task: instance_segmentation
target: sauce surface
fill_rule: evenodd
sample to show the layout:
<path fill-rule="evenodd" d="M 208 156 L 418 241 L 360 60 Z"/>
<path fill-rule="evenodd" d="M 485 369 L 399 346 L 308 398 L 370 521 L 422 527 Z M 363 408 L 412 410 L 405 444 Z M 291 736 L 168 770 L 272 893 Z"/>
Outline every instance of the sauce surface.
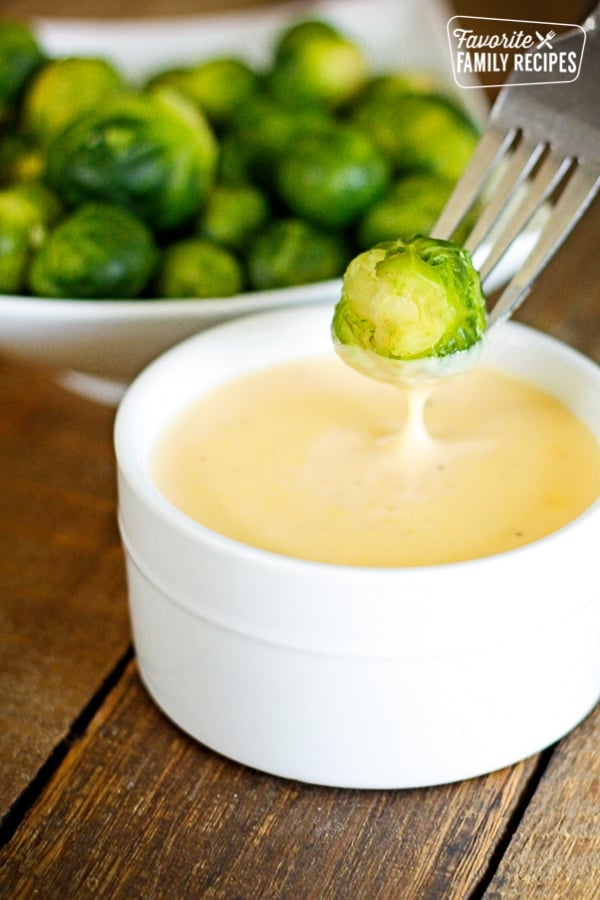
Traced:
<path fill-rule="evenodd" d="M 157 441 L 151 467 L 155 487 L 176 507 L 210 529 L 253 546 L 309 560 L 364 566 L 412 566 L 465 560 L 498 553 L 530 542 L 563 526 L 592 504 L 600 493 L 600 445 L 593 433 L 558 400 L 525 381 L 483 366 L 465 375 L 443 381 L 428 394 L 402 390 L 357 374 L 335 357 L 294 362 L 253 373 L 223 385 L 195 401 L 173 420 Z"/>

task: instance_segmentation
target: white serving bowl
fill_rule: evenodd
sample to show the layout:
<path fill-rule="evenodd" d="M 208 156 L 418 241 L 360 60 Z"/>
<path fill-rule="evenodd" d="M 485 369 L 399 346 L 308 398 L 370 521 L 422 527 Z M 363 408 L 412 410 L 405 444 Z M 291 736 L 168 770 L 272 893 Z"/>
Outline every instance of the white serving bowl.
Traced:
<path fill-rule="evenodd" d="M 115 434 L 119 484 L 119 520 L 126 555 L 132 627 L 141 677 L 156 702 L 175 723 L 202 743 L 232 759 L 272 774 L 330 786 L 369 788 L 400 788 L 431 785 L 480 775 L 515 762 L 557 741 L 589 712 L 600 696 L 600 576 L 597 563 L 600 501 L 556 533 L 514 551 L 463 563 L 402 569 L 364 568 L 308 562 L 249 547 L 210 531 L 179 512 L 152 486 L 148 463 L 156 439 L 174 415 L 200 394 L 235 376 L 292 359 L 332 353 L 329 336 L 330 305 L 267 313 L 242 319 L 192 337 L 151 364 L 129 388 L 118 411 Z M 488 360 L 547 389 L 570 407 L 600 438 L 600 367 L 567 346 L 525 326 L 508 323 L 489 336 Z"/>
<path fill-rule="evenodd" d="M 486 103 L 482 91 L 460 90 L 454 82 L 446 28 L 451 12 L 442 0 L 291 0 L 275 5 L 187 18 L 155 19 L 72 20 L 56 18 L 37 19 L 34 23 L 43 45 L 51 55 L 99 55 L 112 60 L 132 81 L 142 81 L 161 68 L 187 64 L 222 54 L 239 56 L 261 69 L 269 63 L 276 34 L 300 16 L 325 17 L 358 41 L 364 49 L 373 71 L 412 69 L 430 72 L 446 90 L 459 98 L 480 123 L 486 118 Z M 188 336 L 222 321 L 258 311 L 304 303 L 329 301 L 339 296 L 340 282 L 338 278 L 305 287 L 248 292 L 233 297 L 203 300 L 184 298 L 176 300 L 65 300 L 0 294 L 0 352 L 8 357 L 73 371 L 88 378 L 66 380 L 69 387 L 111 402 L 116 392 L 156 356 Z M 526 239 L 508 254 L 494 282 L 504 282 L 513 274 L 533 241 Z M 114 384 L 94 385 L 90 377 L 99 377 Z"/>

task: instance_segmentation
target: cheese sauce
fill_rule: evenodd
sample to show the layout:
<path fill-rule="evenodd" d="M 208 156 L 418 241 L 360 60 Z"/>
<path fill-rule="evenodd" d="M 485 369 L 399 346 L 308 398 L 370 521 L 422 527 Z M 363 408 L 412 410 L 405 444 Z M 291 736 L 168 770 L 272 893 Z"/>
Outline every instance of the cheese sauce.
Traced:
<path fill-rule="evenodd" d="M 236 379 L 201 397 L 176 418 L 160 436 L 152 462 L 152 476 L 157 489 L 176 507 L 205 526 L 249 545 L 308 560 L 364 566 L 410 566 L 445 563 L 490 555 L 526 544 L 556 530 L 585 510 L 600 494 L 600 445 L 590 430 L 555 398 L 522 380 L 483 366 L 456 378 L 441 380 L 434 389 L 402 390 L 357 374 L 336 358 L 297 361 Z"/>

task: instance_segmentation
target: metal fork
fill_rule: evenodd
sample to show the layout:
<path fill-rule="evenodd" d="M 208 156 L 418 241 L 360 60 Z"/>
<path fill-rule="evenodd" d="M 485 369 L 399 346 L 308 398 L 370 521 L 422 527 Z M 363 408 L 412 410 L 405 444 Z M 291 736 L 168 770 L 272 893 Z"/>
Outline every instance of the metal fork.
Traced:
<path fill-rule="evenodd" d="M 513 242 L 524 230 L 541 207 L 558 194 L 533 247 L 500 296 L 488 318 L 488 327 L 509 317 L 524 301 L 537 277 L 591 203 L 600 186 L 600 105 L 597 94 L 600 83 L 600 3 L 584 24 L 586 36 L 580 73 L 575 82 L 556 84 L 514 85 L 523 75 L 512 74 L 501 90 L 491 112 L 488 125 L 471 159 L 432 232 L 436 238 L 450 239 L 491 181 L 496 180 L 464 245 L 474 255 L 486 253 L 479 269 L 483 282 L 491 274 Z M 569 33 L 554 42 L 552 47 L 568 51 L 582 37 Z"/>

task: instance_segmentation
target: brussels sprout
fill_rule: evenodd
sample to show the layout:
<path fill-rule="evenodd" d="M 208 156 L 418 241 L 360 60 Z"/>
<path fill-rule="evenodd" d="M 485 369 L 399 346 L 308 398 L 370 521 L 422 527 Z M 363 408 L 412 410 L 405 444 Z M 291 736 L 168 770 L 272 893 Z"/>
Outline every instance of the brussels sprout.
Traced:
<path fill-rule="evenodd" d="M 37 73 L 31 82 L 23 98 L 22 109 L 22 125 L 24 130 L 45 146 L 70 123 L 76 121 L 88 111 L 96 108 L 109 97 L 125 89 L 124 81 L 113 66 L 103 59 L 74 57 L 49 61 Z"/>
<path fill-rule="evenodd" d="M 241 264 L 231 251 L 203 238 L 188 238 L 174 242 L 165 248 L 156 276 L 155 285 L 157 295 L 166 298 L 206 298 L 231 296 L 240 292 L 243 288 L 244 276 Z"/>
<path fill-rule="evenodd" d="M 275 176 L 275 168 L 280 158 L 288 152 L 303 135 L 330 129 L 332 125 L 332 119 L 325 111 L 312 107 L 299 110 L 294 110 L 267 96 L 259 95 L 251 100 L 240 109 L 233 121 L 230 139 L 235 142 L 236 149 L 244 159 L 246 167 L 260 182 L 271 187 Z"/>
<path fill-rule="evenodd" d="M 387 99 L 398 96 L 405 96 L 409 94 L 431 94 L 439 88 L 439 82 L 433 74 L 425 71 L 409 70 L 394 72 L 389 72 L 372 76 L 368 79 L 361 93 L 359 101 L 361 103 Z"/>
<path fill-rule="evenodd" d="M 382 152 L 386 153 L 394 165 L 403 172 L 412 169 L 431 171 L 448 180 L 456 181 L 465 167 L 478 141 L 478 131 L 461 110 L 447 99 L 435 94 L 394 94 L 376 97 L 358 105 L 352 120 L 367 133 Z"/>
<path fill-rule="evenodd" d="M 87 203 L 58 223 L 50 233 L 32 261 L 29 278 L 29 285 L 34 295 L 58 298 L 134 298 L 141 294 L 153 273 L 158 257 L 158 252 L 151 233 L 144 223 L 125 210 L 106 203 Z"/>
<path fill-rule="evenodd" d="M 360 130 L 340 124 L 330 128 L 299 137 L 281 159 L 277 171 L 277 187 L 281 197 L 293 213 L 327 228 L 342 228 L 356 221 L 370 205 L 381 197 L 389 182 L 389 165 L 384 157 Z"/>
<path fill-rule="evenodd" d="M 45 55 L 33 33 L 26 25 L 9 21 L 2 21 L 0 25 L 0 120 L 2 120 L 10 108 L 18 103 L 25 87 L 32 76 L 45 59 Z"/>
<path fill-rule="evenodd" d="M 198 222 L 198 232 L 205 237 L 218 243 L 239 251 L 245 247 L 248 241 L 258 230 L 264 226 L 269 218 L 269 204 L 263 192 L 252 184 L 244 185 L 216 185 L 212 192 Z"/>
<path fill-rule="evenodd" d="M 332 325 L 332 336 L 338 353 L 352 366 L 383 380 L 396 381 L 406 374 L 430 374 L 438 369 L 420 365 L 423 361 L 446 362 L 452 368 L 455 354 L 462 354 L 479 344 L 486 326 L 485 303 L 478 274 L 467 251 L 450 242 L 417 236 L 408 241 L 398 240 L 378 245 L 354 258 L 345 272 L 341 297 L 335 309 Z"/>
<path fill-rule="evenodd" d="M 157 74 L 149 82 L 149 87 L 168 86 L 181 92 L 197 105 L 215 126 L 222 126 L 230 121 L 235 111 L 257 91 L 258 75 L 244 62 L 236 58 L 223 57 L 212 59 L 194 66 L 166 70 Z"/>
<path fill-rule="evenodd" d="M 281 35 L 275 47 L 273 66 L 268 78 L 269 87 L 274 96 L 283 102 L 293 105 L 300 105 L 317 103 L 332 110 L 349 101 L 355 96 L 366 81 L 368 69 L 368 63 L 361 49 L 352 41 L 341 34 L 329 24 L 318 21 L 307 21 L 295 24 Z"/>
<path fill-rule="evenodd" d="M 346 246 L 339 236 L 325 232 L 300 219 L 289 218 L 275 221 L 259 234 L 251 246 L 247 258 L 247 265 L 251 284 L 254 289 L 262 290 L 316 282 L 340 276 L 348 258 Z"/>
<path fill-rule="evenodd" d="M 357 242 L 360 249 L 367 249 L 378 243 L 399 238 L 407 239 L 417 234 L 429 234 L 453 189 L 453 183 L 434 175 L 426 173 L 414 173 L 397 180 L 385 196 L 368 210 L 360 222 L 357 233 Z"/>
<path fill-rule="evenodd" d="M 26 275 L 32 253 L 42 244 L 48 229 L 58 217 L 60 212 L 60 203 L 44 185 L 32 182 L 15 185 L 0 191 L 0 293 L 20 293 L 25 289 Z"/>
<path fill-rule="evenodd" d="M 207 197 L 214 178 L 217 160 L 217 145 L 212 131 L 202 114 L 177 92 L 162 88 L 145 95 L 129 94 L 110 99 L 59 134 L 48 149 L 47 180 L 68 205 L 74 206 L 90 200 L 102 200 L 122 206 L 140 217 L 155 230 L 173 229 L 189 222 L 198 212 Z"/>

